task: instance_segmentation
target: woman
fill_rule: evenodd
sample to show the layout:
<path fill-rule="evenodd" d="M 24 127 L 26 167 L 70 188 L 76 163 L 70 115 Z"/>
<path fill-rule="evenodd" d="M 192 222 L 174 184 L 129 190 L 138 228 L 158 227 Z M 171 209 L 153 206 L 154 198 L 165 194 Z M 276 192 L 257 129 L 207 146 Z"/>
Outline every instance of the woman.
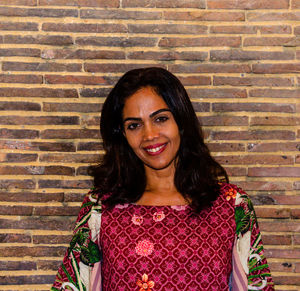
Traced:
<path fill-rule="evenodd" d="M 91 191 L 85 199 L 78 217 L 74 235 L 51 290 L 101 290 L 105 291 L 124 290 L 154 291 L 159 290 L 274 290 L 273 283 L 264 254 L 259 231 L 253 207 L 247 195 L 236 186 L 229 184 L 226 172 L 211 156 L 204 142 L 202 131 L 186 91 L 178 79 L 165 69 L 153 67 L 129 71 L 119 80 L 106 99 L 102 111 L 100 127 L 105 153 L 102 163 L 93 169 L 95 189 Z"/>

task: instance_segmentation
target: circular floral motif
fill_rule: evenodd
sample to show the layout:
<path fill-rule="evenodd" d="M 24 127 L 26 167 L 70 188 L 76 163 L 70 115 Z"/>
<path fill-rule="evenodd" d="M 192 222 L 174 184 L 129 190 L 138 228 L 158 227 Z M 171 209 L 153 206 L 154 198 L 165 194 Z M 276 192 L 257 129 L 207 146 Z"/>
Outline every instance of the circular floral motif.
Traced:
<path fill-rule="evenodd" d="M 144 290 L 148 291 L 152 291 L 151 290 L 154 286 L 154 281 L 149 281 L 148 276 L 147 274 L 143 274 L 142 279 L 143 280 L 138 279 L 137 282 L 138 287 L 140 287 L 139 291 L 144 291 Z"/>
<path fill-rule="evenodd" d="M 132 222 L 136 225 L 141 225 L 143 222 L 143 217 L 141 216 L 133 215 L 132 220 Z"/>
<path fill-rule="evenodd" d="M 153 215 L 153 220 L 157 222 L 162 221 L 165 217 L 165 215 L 163 211 L 159 211 L 161 212 L 155 212 Z"/>
<path fill-rule="evenodd" d="M 142 256 L 146 256 L 150 255 L 153 251 L 154 247 L 154 244 L 148 240 L 142 240 L 141 242 L 140 240 L 135 248 L 135 250 L 137 254 Z"/>
<path fill-rule="evenodd" d="M 126 208 L 130 205 L 127 203 L 125 204 L 117 204 L 115 207 L 115 208 L 122 209 Z"/>

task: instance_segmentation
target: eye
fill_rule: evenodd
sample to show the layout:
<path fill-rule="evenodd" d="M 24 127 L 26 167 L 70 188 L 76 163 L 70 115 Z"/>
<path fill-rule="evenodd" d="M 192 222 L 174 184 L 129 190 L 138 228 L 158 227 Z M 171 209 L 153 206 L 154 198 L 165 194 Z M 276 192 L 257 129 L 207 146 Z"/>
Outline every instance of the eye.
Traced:
<path fill-rule="evenodd" d="M 162 123 L 170 119 L 169 118 L 168 116 L 160 116 L 156 118 L 156 121 Z"/>
<path fill-rule="evenodd" d="M 140 125 L 139 123 L 129 123 L 126 127 L 126 129 L 130 130 L 134 130 L 138 128 Z"/>

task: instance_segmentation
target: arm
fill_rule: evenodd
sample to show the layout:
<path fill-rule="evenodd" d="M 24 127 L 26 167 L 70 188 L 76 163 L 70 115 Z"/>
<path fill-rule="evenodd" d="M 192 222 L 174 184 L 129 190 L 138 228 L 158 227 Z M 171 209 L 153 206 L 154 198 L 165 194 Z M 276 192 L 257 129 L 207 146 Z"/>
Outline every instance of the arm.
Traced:
<path fill-rule="evenodd" d="M 75 226 L 71 242 L 56 276 L 55 281 L 50 291 L 66 290 L 81 291 L 93 291 L 97 285 L 97 291 L 101 291 L 101 263 L 100 265 L 101 254 L 98 245 L 98 240 L 101 222 L 101 205 L 97 205 L 97 196 L 90 192 L 85 198 L 82 204 Z"/>
<path fill-rule="evenodd" d="M 264 255 L 264 250 L 255 212 L 251 201 L 247 194 L 240 189 L 233 185 L 231 185 L 236 197 L 235 204 L 236 237 L 233 250 L 233 261 L 232 284 L 232 291 L 261 290 L 266 291 L 270 291 L 274 290 L 274 285 L 266 259 Z"/>

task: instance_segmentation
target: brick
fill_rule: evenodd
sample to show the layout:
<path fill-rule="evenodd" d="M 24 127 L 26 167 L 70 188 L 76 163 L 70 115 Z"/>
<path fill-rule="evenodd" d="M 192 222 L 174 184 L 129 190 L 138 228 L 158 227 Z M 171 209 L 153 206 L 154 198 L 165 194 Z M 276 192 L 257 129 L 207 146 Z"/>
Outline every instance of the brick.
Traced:
<path fill-rule="evenodd" d="M 285 262 L 268 262 L 269 266 L 273 273 L 274 272 L 294 272 L 295 267 L 293 262 L 289 262 L 287 259 Z"/>
<path fill-rule="evenodd" d="M 199 76 L 193 75 L 195 76 L 192 75 L 188 76 L 178 76 L 179 79 L 184 86 L 190 86 L 194 85 L 198 86 L 205 85 L 211 85 L 211 78 L 208 76 L 202 76 L 204 75 Z"/>
<path fill-rule="evenodd" d="M 52 153 L 48 154 L 41 154 L 40 157 L 40 161 L 44 162 L 48 162 L 69 163 L 96 163 L 100 161 L 99 159 L 99 155 L 97 154 L 65 154 L 59 153 L 53 154 L 55 153 Z"/>
<path fill-rule="evenodd" d="M 299 204 L 300 200 L 300 196 L 290 195 L 278 195 L 274 194 L 273 196 L 272 194 L 273 204 L 282 205 L 292 205 Z"/>
<path fill-rule="evenodd" d="M 287 0 L 275 0 L 270 3 L 268 0 L 242 0 L 238 1 L 232 0 L 207 0 L 207 8 L 212 9 L 242 9 L 246 10 L 255 9 L 285 9 L 289 8 L 289 1 Z"/>
<path fill-rule="evenodd" d="M 289 142 L 281 143 L 275 142 L 273 143 L 252 143 L 248 144 L 247 148 L 249 152 L 271 152 L 286 151 L 299 151 L 300 146 L 299 143 L 295 142 Z"/>
<path fill-rule="evenodd" d="M 291 8 L 296 9 L 300 8 L 300 1 L 298 0 L 292 0 L 291 3 Z"/>
<path fill-rule="evenodd" d="M 49 125 L 53 124 L 62 125 L 74 125 L 79 124 L 79 118 L 76 116 L 0 116 L 0 124 L 15 125 Z"/>
<path fill-rule="evenodd" d="M 295 53 L 290 51 L 283 52 L 269 51 L 249 51 L 238 49 L 231 49 L 229 50 L 212 50 L 210 54 L 210 59 L 214 61 L 221 61 L 242 60 L 244 61 L 249 60 L 291 60 L 295 58 Z M 256 64 L 252 65 L 255 66 Z"/>
<path fill-rule="evenodd" d="M 63 64 L 50 62 L 48 63 L 33 63 L 13 62 L 3 62 L 2 67 L 3 71 L 36 71 L 41 72 L 45 71 L 62 72 L 66 71 L 69 72 L 77 72 L 81 71 L 81 64 Z"/>
<path fill-rule="evenodd" d="M 275 64 L 253 64 L 252 67 L 253 73 L 266 74 L 274 74 L 293 73 L 299 73 L 300 71 L 300 63 L 279 63 Z"/>
<path fill-rule="evenodd" d="M 294 104 L 272 103 L 215 103 L 213 104 L 212 105 L 212 110 L 216 112 L 236 112 L 240 111 L 253 112 L 279 112 L 294 113 L 295 111 L 295 106 Z"/>
<path fill-rule="evenodd" d="M 1 0 L 1 5 L 14 5 L 31 6 L 37 6 L 37 0 Z"/>
<path fill-rule="evenodd" d="M 199 102 L 192 101 L 192 103 L 193 107 L 196 112 L 209 112 L 210 110 L 210 105 L 209 103 Z"/>
<path fill-rule="evenodd" d="M 36 262 L 28 261 L 0 261 L 0 270 L 6 271 L 13 270 L 36 270 L 37 268 Z"/>
<path fill-rule="evenodd" d="M 86 192 L 82 193 L 77 193 L 78 192 L 74 193 L 66 193 L 65 196 L 65 202 L 82 202 L 85 196 L 86 196 Z"/>
<path fill-rule="evenodd" d="M 244 116 L 202 116 L 200 120 L 201 124 L 204 126 L 228 126 L 237 125 L 241 126 L 244 125 L 248 125 L 248 117 Z"/>
<path fill-rule="evenodd" d="M 32 83 L 41 84 L 43 83 L 43 78 L 42 76 L 32 75 L 21 75 L 4 74 L 0 74 L 0 83 L 23 83 L 28 84 Z"/>
<path fill-rule="evenodd" d="M 265 254 L 267 258 L 275 258 L 294 259 L 298 259 L 300 256 L 300 249 L 267 249 Z M 281 227 L 278 225 L 280 224 L 275 222 L 274 224 L 275 225 L 271 227 L 272 230 L 272 228 L 277 231 L 285 231 L 282 229 L 286 229 L 285 225 L 283 223 Z M 290 227 L 286 228 L 291 230 L 289 231 L 293 231 L 294 227 L 294 223 L 289 223 L 288 226 Z M 265 224 L 264 222 L 263 226 Z M 279 228 L 276 227 L 278 226 Z"/>
<path fill-rule="evenodd" d="M 291 131 L 285 130 L 253 130 L 249 131 L 220 131 L 212 132 L 210 137 L 214 140 L 247 140 L 251 139 L 258 140 L 272 139 L 279 140 L 294 140 L 295 138 L 295 133 Z"/>
<path fill-rule="evenodd" d="M 215 159 L 220 163 L 224 165 L 250 165 L 254 164 L 269 165 L 292 165 L 293 163 L 293 157 L 290 156 L 272 155 L 227 155 L 225 156 L 215 156 Z"/>
<path fill-rule="evenodd" d="M 286 89 L 253 89 L 249 91 L 249 97 L 253 97 L 278 98 L 299 98 L 300 96 L 300 90 L 298 89 L 294 90 Z"/>
<path fill-rule="evenodd" d="M 129 11 L 120 9 L 116 10 L 106 10 L 86 9 L 81 9 L 80 13 L 80 17 L 84 19 L 123 19 L 127 20 L 131 19 L 140 20 L 158 20 L 162 18 L 162 12 L 158 11 Z"/>
<path fill-rule="evenodd" d="M 126 54 L 122 51 L 100 50 L 89 50 L 79 49 L 75 50 L 69 49 L 44 49 L 41 54 L 41 58 L 46 59 L 124 59 Z M 1 55 L 1 50 L 0 53 Z"/>
<path fill-rule="evenodd" d="M 118 8 L 119 6 L 119 0 L 39 0 L 39 5 L 48 6 L 53 6 L 51 5 L 58 6 L 72 6 L 87 7 L 91 7 L 110 8 Z"/>
<path fill-rule="evenodd" d="M 187 89 L 188 95 L 192 98 L 247 98 L 247 93 L 245 89 L 227 88 L 223 88 L 225 89 Z"/>
<path fill-rule="evenodd" d="M 1 48 L 0 51 L 0 56 L 21 56 L 36 57 L 40 57 L 40 49 L 24 48 L 8 48 L 10 49 Z"/>
<path fill-rule="evenodd" d="M 300 155 L 297 155 L 296 158 L 295 162 L 298 163 L 300 163 Z"/>
<path fill-rule="evenodd" d="M 34 244 L 67 244 L 71 241 L 72 237 L 72 235 L 33 235 L 32 238 Z M 42 262 L 38 262 L 39 265 Z"/>
<path fill-rule="evenodd" d="M 99 130 L 87 129 L 56 129 L 58 130 L 52 129 L 45 129 L 47 130 L 43 130 L 40 134 L 40 137 L 44 139 L 53 139 L 51 138 L 58 139 L 83 139 L 87 138 L 89 139 L 93 138 L 95 139 L 99 139 L 100 135 L 99 134 Z"/>
<path fill-rule="evenodd" d="M 0 97 L 40 97 L 47 98 L 45 97 L 52 98 L 77 98 L 78 96 L 77 91 L 74 89 L 61 89 L 43 88 L 45 87 L 39 88 L 12 88 L 7 87 L 3 88 L 0 88 Z"/>
<path fill-rule="evenodd" d="M 77 37 L 75 41 L 76 45 L 87 46 L 85 45 L 92 46 L 98 46 L 119 47 L 134 47 L 138 46 L 145 47 L 152 47 L 156 45 L 157 39 L 158 38 L 151 37 L 153 38 L 147 37 L 106 37 L 98 37 L 94 36 L 96 37 Z"/>
<path fill-rule="evenodd" d="M 32 209 L 34 209 L 30 206 L 6 206 L 8 205 L 2 206 L 1 204 L 0 209 L 0 213 L 3 215 L 18 215 L 27 216 L 32 215 Z"/>
<path fill-rule="evenodd" d="M 73 40 L 70 36 L 56 35 L 33 35 L 35 36 L 27 35 L 22 36 L 18 35 L 4 35 L 3 37 L 3 41 L 4 43 L 15 44 L 30 44 L 51 45 L 57 46 L 61 45 L 62 46 L 73 45 Z"/>
<path fill-rule="evenodd" d="M 98 151 L 103 150 L 103 143 L 99 142 L 79 142 L 77 146 L 77 151 Z"/>
<path fill-rule="evenodd" d="M 245 152 L 245 145 L 241 143 L 226 143 L 216 142 L 218 143 L 209 142 L 207 144 L 210 150 L 210 151 L 215 152 Z"/>
<path fill-rule="evenodd" d="M 11 246 L 5 248 L 5 252 L 3 252 L 4 247 L 0 247 L 1 252 L 3 256 L 8 257 L 13 256 L 20 257 L 27 256 L 40 257 L 44 257 L 53 256 L 51 257 L 59 256 L 63 256 L 65 252 L 65 247 L 57 246 L 58 247 L 51 246 L 53 247 L 43 246 L 36 246 L 32 247 L 22 246 Z"/>
<path fill-rule="evenodd" d="M 48 151 L 69 152 L 75 152 L 76 150 L 74 143 L 70 142 L 59 142 L 55 143 L 51 142 L 39 142 L 27 141 L 5 140 L 0 140 L 0 149 L 17 149 L 21 150 L 38 151 Z"/>
<path fill-rule="evenodd" d="M 277 126 L 275 125 L 284 126 L 293 126 L 300 125 L 300 118 L 292 117 L 283 117 L 268 116 L 264 117 L 251 117 L 250 124 L 251 126 L 264 125 L 270 125 Z"/>
<path fill-rule="evenodd" d="M 244 40 L 243 45 L 246 46 L 280 46 L 285 45 L 296 46 L 291 44 L 291 42 L 296 38 L 292 37 L 246 37 Z"/>
<path fill-rule="evenodd" d="M 100 33 L 123 33 L 127 32 L 127 28 L 125 25 L 121 24 L 104 23 L 100 24 L 74 23 L 43 23 L 42 26 L 42 30 L 45 31 L 69 32 L 79 32 Z"/>
<path fill-rule="evenodd" d="M 26 234 L 8 233 L 1 233 L 0 236 L 0 242 L 3 243 L 31 243 L 31 236 Z M 2 206 L 0 207 L 4 207 L 6 206 Z"/>
<path fill-rule="evenodd" d="M 293 236 L 294 244 L 298 245 L 299 244 L 300 246 L 300 235 L 294 234 Z"/>
<path fill-rule="evenodd" d="M 153 64 L 144 64 L 128 63 L 124 64 L 120 63 L 116 64 L 109 64 L 85 63 L 84 66 L 84 71 L 89 72 L 106 72 L 104 73 L 110 72 L 110 73 L 114 72 L 119 72 L 123 74 L 125 72 L 134 69 L 148 67 L 153 67 Z M 105 92 L 109 92 L 111 90 L 107 90 L 107 87 Z M 165 67 L 162 65 L 160 65 L 160 67 Z M 98 89 L 101 90 L 105 90 L 105 89 Z M 90 89 L 85 89 L 88 90 L 92 90 Z"/>
<path fill-rule="evenodd" d="M 271 22 L 280 21 L 299 21 L 300 17 L 300 13 L 295 11 L 291 11 L 293 12 L 251 12 L 247 13 L 247 20 L 250 21 L 254 21 L 258 22 L 263 21 L 263 22 L 268 21 L 273 21 Z"/>
<path fill-rule="evenodd" d="M 287 276 L 281 275 L 279 276 L 275 276 L 274 278 L 274 282 L 276 286 L 281 284 L 288 285 L 300 285 L 300 277 L 298 276 Z M 296 290 L 298 289 L 293 289 Z"/>
<path fill-rule="evenodd" d="M 38 25 L 37 23 L 27 22 L 0 22 L 0 30 L 17 31 L 38 31 Z"/>
<path fill-rule="evenodd" d="M 53 283 L 53 275 L 27 275 L 25 276 L 0 276 L 0 284 L 3 285 L 18 285 L 39 284 L 48 284 Z"/>
<path fill-rule="evenodd" d="M 56 207 L 52 206 L 46 207 L 48 206 L 41 206 L 39 207 L 34 207 L 33 213 L 34 215 L 45 216 L 77 216 L 79 212 L 80 208 L 80 206 L 75 207 L 69 206 Z"/>
<path fill-rule="evenodd" d="M 292 29 L 291 26 L 287 25 L 265 25 L 263 26 L 258 26 L 258 28 L 261 34 L 290 34 L 292 33 Z"/>
<path fill-rule="evenodd" d="M 195 25 L 175 24 L 128 24 L 128 32 L 131 33 L 140 33 L 161 34 L 206 34 L 208 29 L 208 27 L 203 25 Z"/>
<path fill-rule="evenodd" d="M 63 166 L 0 166 L 0 174 L 5 175 L 57 175 L 74 176 L 75 172 L 75 169 L 71 167 Z"/>
<path fill-rule="evenodd" d="M 164 11 L 164 19 L 168 20 L 189 21 L 214 21 L 218 22 L 223 21 L 231 21 L 235 22 L 240 21 L 245 21 L 245 16 L 244 12 L 225 12 L 197 11 L 183 12 L 171 11 Z"/>
<path fill-rule="evenodd" d="M 3 162 L 8 162 L 21 163 L 32 162 L 37 161 L 38 155 L 36 154 L 24 154 L 12 153 L 9 153 L 5 154 L 0 154 L 0 161 Z"/>
<path fill-rule="evenodd" d="M 0 192 L 0 197 L 1 201 L 14 202 L 54 202 L 52 201 L 58 202 L 62 202 L 64 198 L 64 193 L 39 193 L 27 192 L 23 191 L 19 193 L 18 192 L 14 192 L 7 195 L 7 192 Z"/>
<path fill-rule="evenodd" d="M 211 64 L 190 64 L 186 65 L 178 64 L 170 64 L 168 67 L 171 72 L 176 74 L 177 73 L 216 73 L 214 72 L 223 73 L 247 73 L 251 72 L 251 67 L 247 64 L 215 64 L 209 63 Z"/>
<path fill-rule="evenodd" d="M 291 245 L 292 243 L 292 236 L 287 234 L 288 235 L 277 235 L 265 234 L 264 236 L 263 243 L 266 245 Z M 256 211 L 257 213 L 257 209 L 256 207 Z M 273 268 L 272 268 L 273 272 L 274 271 Z"/>
<path fill-rule="evenodd" d="M 90 189 L 92 186 L 92 181 L 90 180 L 39 180 L 38 184 L 39 188 L 50 188 L 69 189 Z"/>
<path fill-rule="evenodd" d="M 76 171 L 76 176 L 84 175 L 85 176 L 89 175 L 88 171 L 89 167 L 81 166 L 83 167 L 78 167 Z"/>
<path fill-rule="evenodd" d="M 33 8 L 26 8 L 6 7 L 0 7 L 0 15 L 3 16 L 24 17 L 77 17 L 78 15 L 78 11 L 74 9 L 53 9 Z"/>
<path fill-rule="evenodd" d="M 294 190 L 300 190 L 300 184 L 297 180 L 295 183 L 294 181 Z"/>
<path fill-rule="evenodd" d="M 299 219 L 300 217 L 300 209 L 291 209 L 291 218 L 294 219 Z"/>
<path fill-rule="evenodd" d="M 208 58 L 208 54 L 207 52 L 197 51 L 182 51 L 182 52 L 175 50 L 177 51 L 169 51 L 161 50 L 159 51 L 138 51 L 128 52 L 127 57 L 129 59 L 136 59 L 151 60 L 156 59 L 154 60 L 168 61 L 177 60 L 198 61 L 203 61 L 207 59 Z"/>
<path fill-rule="evenodd" d="M 5 138 L 22 139 L 33 139 L 38 138 L 39 134 L 40 133 L 36 130 L 23 130 L 25 129 L 20 130 L 16 130 L 12 129 L 11 129 L 4 128 L 0 129 L 0 134 L 1 138 Z"/>
<path fill-rule="evenodd" d="M 2 219 L 0 219 L 0 229 L 25 229 L 30 230 L 37 229 L 48 230 L 71 231 L 75 224 L 75 217 L 70 218 L 66 217 L 60 217 L 56 218 L 48 217 L 41 217 L 27 216 L 29 217 L 24 217 L 16 222 L 16 220 Z M 30 254 L 25 254 L 25 256 L 26 256 Z"/>
<path fill-rule="evenodd" d="M 75 75 L 77 76 L 71 75 L 63 75 L 65 76 L 57 75 L 45 75 L 44 77 L 45 83 L 50 84 L 72 84 L 93 85 L 110 85 L 115 84 L 118 78 L 117 77 L 101 76 L 81 76 Z"/>
<path fill-rule="evenodd" d="M 96 115 L 98 116 L 81 116 L 81 125 L 84 126 L 89 126 L 94 125 L 98 126 L 100 123 L 100 116 Z"/>
<path fill-rule="evenodd" d="M 233 26 L 229 25 L 225 26 L 221 25 L 223 26 L 214 26 L 210 27 L 210 33 L 227 34 L 256 34 L 257 32 L 257 27 L 255 26 Z"/>
<path fill-rule="evenodd" d="M 17 111 L 41 111 L 41 105 L 37 103 L 29 102 L 7 102 L 3 101 L 5 102 L 0 102 L 0 111 L 4 110 L 6 111 L 10 110 Z"/>
<path fill-rule="evenodd" d="M 287 190 L 291 190 L 291 184 L 288 182 L 275 182 L 255 181 L 249 181 L 243 182 L 245 181 L 240 181 L 236 183 L 240 186 L 240 187 L 246 191 L 270 191 Z M 277 230 L 275 226 L 274 230 L 273 228 L 264 228 L 260 230 L 267 231 L 275 231 L 279 231 L 281 230 Z"/>
<path fill-rule="evenodd" d="M 226 46 L 231 47 L 239 47 L 241 44 L 241 38 L 239 37 L 213 37 L 208 36 L 208 37 L 187 38 L 169 37 L 165 37 L 161 38 L 158 44 L 158 46 L 163 47 L 209 47 L 213 46 L 216 47 L 220 46 L 222 47 Z"/>
<path fill-rule="evenodd" d="M 161 8 L 205 8 L 206 6 L 205 1 L 203 0 L 187 0 L 185 1 L 179 0 L 131 0 L 123 0 L 122 3 L 122 7 L 126 8 L 127 7 L 134 7 Z"/>
<path fill-rule="evenodd" d="M 9 190 L 16 189 L 35 189 L 35 185 L 36 186 L 34 181 L 27 179 L 20 180 L 14 179 L 6 179 L 4 180 L 0 180 L 0 188 L 3 189 Z"/>
<path fill-rule="evenodd" d="M 260 208 L 256 207 L 255 210 L 256 214 L 258 218 L 267 218 L 282 219 L 289 218 L 291 217 L 291 213 L 290 209 L 280 208 L 281 209 L 275 208 Z"/>
<path fill-rule="evenodd" d="M 81 89 L 80 92 L 80 96 L 83 97 L 107 97 L 107 96 L 111 90 L 111 88 L 87 88 L 85 89 Z"/>
<path fill-rule="evenodd" d="M 238 167 L 226 167 L 225 169 L 229 177 L 230 176 L 244 176 L 248 173 L 247 172 L 246 168 Z"/>
<path fill-rule="evenodd" d="M 38 260 L 37 263 L 37 268 L 40 270 L 50 270 L 57 271 L 60 265 L 61 265 L 61 261 L 52 261 L 48 260 L 42 261 L 44 260 Z"/>
<path fill-rule="evenodd" d="M 222 85 L 239 86 L 258 86 L 287 87 L 293 86 L 293 79 L 291 78 L 277 78 L 267 77 L 263 78 L 259 77 L 232 77 L 214 76 L 213 80 L 213 84 L 216 86 Z"/>

